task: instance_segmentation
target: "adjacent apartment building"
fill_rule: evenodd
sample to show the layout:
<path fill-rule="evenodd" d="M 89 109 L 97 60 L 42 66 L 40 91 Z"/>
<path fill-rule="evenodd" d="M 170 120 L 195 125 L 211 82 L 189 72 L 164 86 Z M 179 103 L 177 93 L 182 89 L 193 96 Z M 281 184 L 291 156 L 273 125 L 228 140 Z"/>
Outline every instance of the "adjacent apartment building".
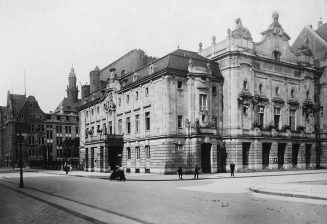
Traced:
<path fill-rule="evenodd" d="M 175 173 L 178 167 L 182 167 L 185 171 L 191 172 L 197 164 L 202 167 L 203 172 L 217 172 L 219 166 L 217 156 L 222 146 L 222 95 L 223 81 L 218 64 L 194 52 L 179 49 L 159 59 L 152 58 L 148 61 L 139 62 L 139 66 L 130 67 L 129 56 L 141 53 L 134 50 L 100 71 L 97 66 L 90 74 L 90 94 L 83 97 L 83 105 L 79 107 L 81 135 L 80 142 L 80 155 L 86 171 L 107 171 L 121 164 L 127 172 Z M 117 70 L 116 66 L 124 70 L 124 74 Z M 145 57 L 142 53 L 138 60 Z M 105 83 L 102 87 L 101 82 Z"/>
<path fill-rule="evenodd" d="M 17 142 L 17 137 L 21 132 L 24 136 L 24 141 L 22 145 L 24 166 L 44 168 L 58 168 L 62 165 L 63 161 L 68 159 L 72 160 L 76 159 L 76 166 L 79 162 L 79 118 L 77 108 L 81 102 L 78 98 L 78 89 L 76 85 L 76 76 L 72 67 L 68 78 L 67 95 L 58 106 L 53 113 L 44 113 L 34 96 L 30 96 L 8 93 L 7 98 L 7 105 L 0 107 L 0 156 L 1 166 L 10 167 L 18 166 L 20 146 Z"/>

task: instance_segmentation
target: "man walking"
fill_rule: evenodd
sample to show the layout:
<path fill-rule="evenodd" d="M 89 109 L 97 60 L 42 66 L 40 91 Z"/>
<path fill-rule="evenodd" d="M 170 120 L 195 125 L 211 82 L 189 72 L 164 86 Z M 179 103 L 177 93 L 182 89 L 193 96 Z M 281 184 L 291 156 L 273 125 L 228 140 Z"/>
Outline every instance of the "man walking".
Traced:
<path fill-rule="evenodd" d="M 230 165 L 231 176 L 234 176 L 235 165 L 232 161 Z"/>
<path fill-rule="evenodd" d="M 179 167 L 177 171 L 178 175 L 179 175 L 179 179 L 182 179 L 183 173 L 183 171 L 181 167 Z"/>
<path fill-rule="evenodd" d="M 198 179 L 199 172 L 199 168 L 196 164 L 194 176 L 194 179 Z"/>

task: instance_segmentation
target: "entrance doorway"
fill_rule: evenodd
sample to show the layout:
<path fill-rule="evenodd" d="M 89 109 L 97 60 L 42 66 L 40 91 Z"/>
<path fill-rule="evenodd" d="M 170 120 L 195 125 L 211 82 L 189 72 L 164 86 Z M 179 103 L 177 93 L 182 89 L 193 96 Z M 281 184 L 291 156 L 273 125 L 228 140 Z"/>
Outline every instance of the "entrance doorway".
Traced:
<path fill-rule="evenodd" d="M 110 168 L 110 170 L 114 170 L 116 166 L 118 166 L 122 165 L 122 156 L 123 146 L 109 146 L 108 149 L 108 161 Z"/>
<path fill-rule="evenodd" d="M 205 173 L 211 173 L 211 144 L 209 143 L 205 143 L 201 144 L 201 164 L 202 172 Z"/>
<path fill-rule="evenodd" d="M 247 168 L 249 164 L 249 154 L 251 143 L 249 142 L 243 142 L 242 145 L 242 152 L 243 164 L 243 168 Z"/>
<path fill-rule="evenodd" d="M 263 169 L 267 168 L 269 165 L 269 156 L 271 147 L 271 143 L 262 143 L 262 161 Z"/>
<path fill-rule="evenodd" d="M 298 154 L 300 146 L 300 144 L 292 144 L 292 164 L 293 168 L 296 168 L 298 163 Z"/>
<path fill-rule="evenodd" d="M 83 168 L 88 169 L 89 165 L 89 151 L 87 147 L 85 150 L 85 167 Z"/>
<path fill-rule="evenodd" d="M 312 145 L 310 144 L 306 144 L 305 149 L 305 158 L 306 168 L 310 168 L 311 153 L 311 149 Z"/>
<path fill-rule="evenodd" d="M 223 146 L 217 145 L 217 166 L 218 166 L 217 168 L 218 172 L 226 172 L 226 157 L 227 159 L 226 149 L 224 145 Z"/>
<path fill-rule="evenodd" d="M 283 168 L 284 162 L 284 158 L 286 146 L 286 143 L 278 143 L 278 169 L 279 169 Z"/>

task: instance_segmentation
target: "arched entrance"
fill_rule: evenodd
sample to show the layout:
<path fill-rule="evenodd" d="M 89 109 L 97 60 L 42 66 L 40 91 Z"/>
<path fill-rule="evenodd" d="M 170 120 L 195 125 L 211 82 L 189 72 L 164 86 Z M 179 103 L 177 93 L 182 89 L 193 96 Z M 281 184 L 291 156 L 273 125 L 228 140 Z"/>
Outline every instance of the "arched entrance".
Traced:
<path fill-rule="evenodd" d="M 201 144 L 201 164 L 202 172 L 205 173 L 211 173 L 211 144 L 209 143 L 205 143 Z"/>

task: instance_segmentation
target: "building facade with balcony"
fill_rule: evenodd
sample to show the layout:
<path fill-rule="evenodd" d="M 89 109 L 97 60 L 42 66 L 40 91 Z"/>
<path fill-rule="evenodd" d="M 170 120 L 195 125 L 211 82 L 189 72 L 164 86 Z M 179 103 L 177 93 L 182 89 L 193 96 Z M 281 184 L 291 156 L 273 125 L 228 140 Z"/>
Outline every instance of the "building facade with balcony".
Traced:
<path fill-rule="evenodd" d="M 83 99 L 85 103 L 79 108 L 81 133 L 80 150 L 80 157 L 86 171 L 108 171 L 121 164 L 127 172 L 175 173 L 178 167 L 182 167 L 187 172 L 191 172 L 196 165 L 200 166 L 203 172 L 217 172 L 221 164 L 218 164 L 218 155 L 222 146 L 221 136 L 222 128 L 222 95 L 223 79 L 219 70 L 218 64 L 193 52 L 179 49 L 155 61 L 119 76 L 114 68 L 100 70 L 97 68 L 90 73 L 90 85 L 99 85 L 92 82 L 94 73 L 107 77 L 106 87 L 96 89 Z M 125 68 L 129 67 L 127 62 Z"/>
<path fill-rule="evenodd" d="M 202 44 L 199 45 L 199 54 L 218 63 L 225 81 L 223 89 L 224 101 L 223 132 L 223 139 L 226 149 L 226 164 L 234 162 L 238 171 L 270 169 L 299 169 L 314 168 L 326 153 L 322 154 L 317 142 L 318 132 L 315 128 L 317 124 L 319 98 L 323 97 L 319 92 L 317 86 L 320 76 L 315 67 L 311 51 L 307 46 L 301 51 L 296 51 L 289 46 L 290 38 L 279 22 L 279 15 L 275 12 L 273 16 L 273 21 L 266 31 L 262 31 L 262 41 L 254 42 L 248 29 L 244 27 L 240 19 L 236 19 L 236 26 L 234 30 L 228 30 L 226 39 L 218 43 L 213 36 L 211 47 L 202 48 Z M 323 152 L 327 150 L 324 145 Z"/>

